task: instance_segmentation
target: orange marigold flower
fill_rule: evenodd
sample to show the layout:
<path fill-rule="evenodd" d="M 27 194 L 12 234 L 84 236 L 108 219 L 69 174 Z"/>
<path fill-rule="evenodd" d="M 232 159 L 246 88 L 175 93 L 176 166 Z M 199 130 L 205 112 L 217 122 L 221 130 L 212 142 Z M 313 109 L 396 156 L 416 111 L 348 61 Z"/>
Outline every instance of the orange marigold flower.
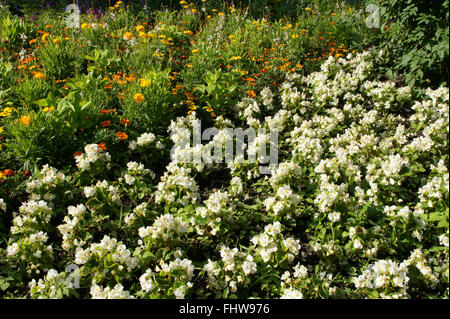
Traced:
<path fill-rule="evenodd" d="M 254 91 L 252 90 L 250 90 L 246 93 L 250 96 L 248 97 L 255 98 L 256 96 L 256 95 Z"/>
<path fill-rule="evenodd" d="M 102 127 L 103 128 L 111 126 L 112 124 L 110 120 L 107 120 L 103 121 L 100 123 Z"/>
<path fill-rule="evenodd" d="M 109 114 L 107 113 L 115 112 L 116 109 L 106 109 L 98 111 L 101 113 L 99 114 Z"/>
<path fill-rule="evenodd" d="M 120 131 L 115 134 L 120 140 L 126 140 L 128 137 L 129 136 L 125 133 Z"/>
<path fill-rule="evenodd" d="M 16 172 L 10 169 L 6 169 L 2 172 L 7 176 L 13 176 L 15 173 Z"/>
<path fill-rule="evenodd" d="M 102 151 L 106 151 L 107 149 L 106 144 L 104 143 L 101 143 L 97 144 L 98 148 Z"/>
<path fill-rule="evenodd" d="M 31 121 L 31 118 L 28 116 L 22 116 L 20 119 L 20 123 L 23 125 L 27 126 L 30 125 Z"/>
<path fill-rule="evenodd" d="M 73 155 L 74 158 L 78 157 L 76 156 L 81 156 L 82 154 L 82 152 L 80 151 L 76 151 Z"/>
<path fill-rule="evenodd" d="M 131 121 L 125 118 L 122 118 L 121 120 L 121 124 L 124 125 L 130 125 L 131 122 L 129 122 Z"/>

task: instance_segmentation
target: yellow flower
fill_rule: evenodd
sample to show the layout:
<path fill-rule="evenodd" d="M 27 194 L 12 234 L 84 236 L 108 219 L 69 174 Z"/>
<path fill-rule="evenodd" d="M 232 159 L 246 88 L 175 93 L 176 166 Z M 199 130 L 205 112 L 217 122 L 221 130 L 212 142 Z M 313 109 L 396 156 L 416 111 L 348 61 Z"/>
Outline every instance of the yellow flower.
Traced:
<path fill-rule="evenodd" d="M 0 134 L 4 132 L 4 131 L 3 127 L 0 127 Z"/>
<path fill-rule="evenodd" d="M 143 94 L 141 93 L 136 93 L 133 98 L 135 101 L 139 103 L 144 101 L 145 99 Z"/>
<path fill-rule="evenodd" d="M 188 68 L 191 68 L 192 70 L 193 66 L 189 64 L 186 64 L 187 69 Z"/>
<path fill-rule="evenodd" d="M 146 79 L 142 78 L 140 80 L 140 86 L 143 87 L 148 87 L 150 85 L 150 81 Z"/>
<path fill-rule="evenodd" d="M 312 9 L 308 7 L 305 8 L 306 11 L 310 11 Z"/>
<path fill-rule="evenodd" d="M 42 36 L 41 38 L 44 43 L 47 43 L 48 39 L 46 38 L 48 38 L 50 34 L 47 32 L 45 32 Z"/>
<path fill-rule="evenodd" d="M 136 31 L 139 32 L 144 32 L 145 31 L 145 27 L 143 25 L 140 25 L 136 26 Z"/>
<path fill-rule="evenodd" d="M 115 4 L 117 5 L 121 5 L 123 2 L 124 1 L 119 1 Z"/>
<path fill-rule="evenodd" d="M 192 35 L 193 33 L 193 32 L 189 30 L 186 30 L 182 32 L 187 35 Z"/>
<path fill-rule="evenodd" d="M 130 32 L 125 32 L 122 38 L 125 40 L 131 40 L 132 38 L 132 33 Z"/>
<path fill-rule="evenodd" d="M 54 40 L 53 38 L 53 43 L 57 44 L 61 43 L 61 40 L 59 38 L 55 38 Z"/>
<path fill-rule="evenodd" d="M 27 126 L 30 125 L 31 121 L 31 118 L 28 116 L 22 116 L 20 119 L 20 123 L 23 125 Z"/>
<path fill-rule="evenodd" d="M 242 59 L 241 58 L 241 56 L 234 56 L 230 58 L 231 61 L 238 60 Z"/>
<path fill-rule="evenodd" d="M 297 34 L 293 34 L 292 37 L 294 39 L 299 38 L 299 35 Z"/>
<path fill-rule="evenodd" d="M 187 4 L 187 2 L 183 0 L 179 2 L 181 6 L 182 5 Z"/>
<path fill-rule="evenodd" d="M 82 23 L 84 24 L 80 24 L 82 25 L 80 26 L 82 30 L 89 28 L 91 26 L 87 23 Z"/>
<path fill-rule="evenodd" d="M 190 51 L 193 53 L 198 53 L 199 51 L 199 49 L 194 49 Z"/>
<path fill-rule="evenodd" d="M 10 116 L 13 110 L 13 108 L 11 107 L 6 107 L 6 109 L 5 107 L 1 113 L 0 111 L 0 117 L 5 117 Z"/>
<path fill-rule="evenodd" d="M 54 111 L 55 110 L 54 107 L 46 107 L 43 109 L 43 113 L 44 112 Z"/>
<path fill-rule="evenodd" d="M 33 74 L 34 78 L 41 79 L 41 80 L 45 80 L 46 78 L 45 74 L 44 74 L 41 72 L 33 72 Z"/>

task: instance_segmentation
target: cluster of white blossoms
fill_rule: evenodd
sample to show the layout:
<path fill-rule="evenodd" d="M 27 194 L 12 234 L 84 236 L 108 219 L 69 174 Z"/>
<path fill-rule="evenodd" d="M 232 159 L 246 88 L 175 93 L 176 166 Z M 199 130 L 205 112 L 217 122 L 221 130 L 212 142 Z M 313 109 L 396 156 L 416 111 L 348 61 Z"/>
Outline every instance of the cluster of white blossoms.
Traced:
<path fill-rule="evenodd" d="M 57 227 L 62 236 L 63 241 L 61 247 L 65 250 L 70 250 L 75 247 L 83 246 L 85 243 L 84 241 L 77 237 L 79 234 L 82 222 L 87 218 L 86 214 L 88 209 L 82 204 L 75 206 L 70 206 L 67 208 L 68 214 L 64 216 L 63 223 Z"/>
<path fill-rule="evenodd" d="M 271 110 L 273 109 L 273 105 L 274 95 L 272 91 L 271 91 L 269 87 L 266 87 L 262 89 L 260 93 L 260 97 L 262 104 L 267 108 L 265 109 Z"/>
<path fill-rule="evenodd" d="M 146 169 L 142 163 L 138 163 L 133 161 L 127 163 L 127 169 L 128 170 L 123 173 L 123 179 L 119 177 L 119 181 L 124 180 L 127 185 L 133 185 L 135 182 L 137 177 L 141 176 L 145 176 L 147 175 L 151 177 L 152 179 L 156 176 L 154 172 L 150 169 Z"/>
<path fill-rule="evenodd" d="M 90 290 L 90 294 L 92 299 L 134 299 L 134 295 L 133 297 L 128 291 L 124 290 L 124 289 L 123 285 L 119 283 L 117 284 L 112 288 L 108 286 L 104 287 L 98 285 L 94 283 L 94 284 L 91 285 Z"/>
<path fill-rule="evenodd" d="M 169 294 L 169 290 L 172 290 L 172 294 L 178 299 L 183 299 L 188 291 L 194 285 L 190 282 L 194 276 L 194 266 L 191 260 L 186 258 L 180 259 L 183 254 L 182 250 L 178 249 L 174 253 L 175 259 L 168 262 L 160 260 L 154 271 L 147 269 L 146 272 L 139 277 L 140 286 L 145 293 L 151 293 L 159 295 L 165 295 Z"/>
<path fill-rule="evenodd" d="M 6 211 L 7 206 L 3 198 L 0 198 L 0 210 Z"/>
<path fill-rule="evenodd" d="M 53 214 L 53 212 L 51 208 L 46 201 L 42 200 L 38 201 L 32 200 L 23 203 L 19 208 L 19 213 L 13 213 L 13 224 L 10 229 L 11 234 L 16 234 L 21 233 L 26 234 L 41 230 L 43 225 L 48 224 Z"/>
<path fill-rule="evenodd" d="M 253 237 L 251 241 L 255 247 L 255 254 L 260 255 L 264 263 L 278 263 L 282 259 L 286 259 L 288 263 L 292 262 L 297 255 L 298 255 L 301 248 L 300 241 L 291 236 L 286 238 L 281 234 L 282 226 L 280 222 L 274 222 L 276 223 L 266 225 L 262 233 Z M 271 258 L 278 255 L 282 256 L 278 261 L 276 257 Z"/>
<path fill-rule="evenodd" d="M 427 265 L 426 259 L 423 256 L 421 251 L 418 249 L 411 253 L 410 257 L 400 263 L 390 260 L 377 260 L 375 263 L 368 265 L 361 275 L 353 278 L 353 283 L 357 289 L 363 289 L 375 290 L 380 293 L 379 297 L 390 299 L 408 298 L 409 296 L 407 292 L 410 279 L 408 276 L 409 267 L 414 266 L 418 269 L 428 285 L 432 287 L 438 283 L 438 280 L 431 267 Z"/>
<path fill-rule="evenodd" d="M 50 191 L 59 184 L 64 182 L 66 176 L 61 172 L 59 172 L 56 168 L 52 167 L 47 164 L 45 164 L 41 169 L 38 174 L 34 176 L 33 180 L 26 183 L 26 191 L 29 193 L 35 193 L 39 191 Z"/>
<path fill-rule="evenodd" d="M 110 167 L 111 155 L 107 152 L 106 152 L 96 144 L 87 144 L 84 149 L 84 153 L 75 156 L 76 164 L 79 169 L 83 171 L 89 171 L 94 166 L 99 166 L 103 167 L 104 166 L 109 169 Z"/>
<path fill-rule="evenodd" d="M 144 202 L 136 206 L 132 211 L 125 215 L 124 220 L 125 224 L 128 226 L 130 226 L 134 224 L 136 220 L 137 220 L 146 216 L 147 214 L 147 203 Z"/>
<path fill-rule="evenodd" d="M 213 236 L 216 236 L 219 230 L 225 221 L 229 223 L 233 221 L 233 213 L 234 205 L 232 197 L 229 195 L 227 191 L 219 191 L 221 190 L 211 193 L 209 197 L 204 202 L 205 206 L 198 206 L 195 211 L 195 217 L 190 218 L 190 222 L 194 227 L 197 233 L 202 236 L 207 232 Z"/>
<path fill-rule="evenodd" d="M 65 272 L 58 273 L 58 271 L 54 269 L 50 269 L 44 277 L 43 279 L 39 279 L 37 283 L 35 279 L 31 280 L 28 285 L 30 290 L 30 294 L 32 298 L 43 299 L 59 299 L 63 297 L 63 291 L 70 287 L 72 285 L 73 287 L 73 281 L 67 280 L 67 276 Z"/>
<path fill-rule="evenodd" d="M 239 113 L 240 117 L 246 120 L 247 125 L 250 127 L 260 127 L 261 125 L 260 120 L 255 117 L 256 115 L 257 117 L 259 112 L 260 114 L 260 107 L 257 101 L 254 99 L 248 97 L 244 97 L 238 104 L 237 102 L 236 108 Z"/>
<path fill-rule="evenodd" d="M 148 226 L 139 228 L 138 232 L 140 237 L 148 241 L 157 243 L 161 240 L 166 241 L 180 234 L 186 233 L 188 231 L 189 223 L 185 222 L 181 217 L 175 217 L 170 214 L 165 214 L 156 218 L 152 226 Z"/>
<path fill-rule="evenodd" d="M 298 290 L 294 289 L 290 287 L 291 288 L 286 288 L 282 290 L 282 294 L 280 298 L 281 299 L 303 299 L 303 294 Z"/>
<path fill-rule="evenodd" d="M 221 260 L 217 261 L 208 260 L 208 262 L 204 265 L 203 270 L 207 272 L 209 281 L 208 285 L 211 289 L 218 290 L 222 290 L 228 287 L 230 288 L 231 292 L 236 292 L 239 286 L 245 287 L 251 283 L 250 275 L 257 273 L 257 266 L 252 255 L 240 251 L 236 248 L 230 248 L 226 246 L 222 246 L 220 249 Z"/>
<path fill-rule="evenodd" d="M 101 268 L 97 269 L 96 278 L 99 281 L 106 277 L 108 273 L 114 276 L 128 277 L 130 272 L 138 266 L 139 260 L 135 257 L 133 257 L 130 250 L 123 244 L 116 239 L 105 235 L 99 243 L 93 243 L 85 249 L 81 247 L 77 247 L 75 253 L 75 263 L 78 265 L 84 265 L 90 260 L 95 260 Z"/>
<path fill-rule="evenodd" d="M 43 269 L 50 264 L 53 259 L 53 248 L 51 245 L 47 245 L 48 237 L 47 232 L 39 231 L 28 235 L 23 235 L 16 241 L 10 243 L 6 249 L 6 257 L 16 263 L 18 267 L 22 263 L 26 263 L 26 270 L 28 274 L 34 271 L 38 274 L 42 268 Z"/>
<path fill-rule="evenodd" d="M 274 186 L 288 184 L 291 182 L 297 182 L 299 177 L 302 175 L 302 170 L 300 166 L 293 162 L 283 162 L 278 165 L 277 169 L 273 171 L 270 180 L 271 185 Z"/>
<path fill-rule="evenodd" d="M 289 185 L 285 185 L 278 188 L 275 197 L 268 197 L 264 202 L 265 207 L 267 211 L 275 216 L 286 215 L 289 219 L 293 214 L 297 215 L 301 212 L 296 209 L 296 205 L 300 202 L 300 196 L 294 193 Z M 293 209 L 294 213 L 291 213 Z"/>
<path fill-rule="evenodd" d="M 50 228 L 50 220 L 54 213 L 48 203 L 42 200 L 37 201 L 30 200 L 21 204 L 18 213 L 13 213 L 13 218 L 12 225 L 10 229 L 11 235 L 9 244 L 6 249 L 7 257 L 12 260 L 16 260 L 27 261 L 27 273 L 35 269 L 38 271 L 53 260 L 53 247 L 47 244 L 48 236 L 47 232 Z"/>
<path fill-rule="evenodd" d="M 88 198 L 94 197 L 97 193 L 98 192 L 103 192 L 109 195 L 112 201 L 113 202 L 119 204 L 121 202 L 119 189 L 117 186 L 111 185 L 108 181 L 104 180 L 102 181 L 98 181 L 95 186 L 85 186 L 83 190 L 84 195 Z"/>
<path fill-rule="evenodd" d="M 178 203 L 184 205 L 191 203 L 195 203 L 199 197 L 198 193 L 199 189 L 194 178 L 190 176 L 192 169 L 187 167 L 182 167 L 172 162 L 168 166 L 157 187 L 157 190 L 155 194 L 155 199 L 157 202 Z"/>

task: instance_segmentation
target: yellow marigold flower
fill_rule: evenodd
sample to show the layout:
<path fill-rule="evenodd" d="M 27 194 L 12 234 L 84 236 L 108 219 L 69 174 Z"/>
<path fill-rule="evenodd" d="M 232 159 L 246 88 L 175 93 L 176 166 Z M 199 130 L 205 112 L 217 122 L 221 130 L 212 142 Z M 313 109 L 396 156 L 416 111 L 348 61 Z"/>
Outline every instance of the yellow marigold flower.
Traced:
<path fill-rule="evenodd" d="M 231 61 L 238 60 L 242 59 L 241 58 L 241 56 L 234 56 L 230 58 Z"/>
<path fill-rule="evenodd" d="M 117 5 L 121 5 L 123 2 L 124 1 L 119 1 L 115 4 Z"/>
<path fill-rule="evenodd" d="M 34 78 L 41 79 L 41 80 L 45 80 L 46 78 L 45 74 L 44 74 L 41 72 L 34 72 L 32 73 L 34 77 Z"/>
<path fill-rule="evenodd" d="M 299 38 L 299 35 L 297 34 L 293 34 L 292 37 L 294 39 Z"/>
<path fill-rule="evenodd" d="M 223 12 L 219 12 L 218 15 L 219 16 L 223 16 L 225 14 Z"/>
<path fill-rule="evenodd" d="M 306 11 L 310 11 L 312 9 L 308 7 L 305 8 Z"/>
<path fill-rule="evenodd" d="M 140 25 L 136 26 L 136 31 L 139 32 L 144 32 L 145 31 L 145 27 L 143 25 Z"/>
<path fill-rule="evenodd" d="M 125 32 L 122 38 L 125 40 L 131 40 L 132 38 L 133 37 L 131 32 Z"/>
<path fill-rule="evenodd" d="M 20 123 L 23 125 L 27 126 L 30 125 L 31 121 L 31 118 L 28 116 L 22 116 L 20 119 Z"/>
<path fill-rule="evenodd" d="M 145 99 L 144 95 L 141 93 L 136 93 L 133 97 L 134 100 L 139 103 L 144 101 Z"/>
<path fill-rule="evenodd" d="M 188 68 L 191 68 L 192 70 L 193 66 L 189 64 L 186 64 L 187 69 Z"/>
<path fill-rule="evenodd" d="M 80 27 L 81 27 L 82 30 L 89 28 L 91 26 L 87 23 L 82 23 Z"/>
<path fill-rule="evenodd" d="M 190 51 L 193 53 L 198 53 L 199 51 L 199 49 L 194 49 Z"/>
<path fill-rule="evenodd" d="M 143 87 L 148 87 L 150 85 L 150 81 L 146 79 L 142 78 L 140 80 L 140 86 Z"/>
<path fill-rule="evenodd" d="M 198 12 L 196 9 L 192 8 L 191 11 L 194 15 L 195 14 Z"/>
<path fill-rule="evenodd" d="M 183 0 L 179 2 L 181 6 L 182 5 L 187 4 L 187 2 Z"/>
<path fill-rule="evenodd" d="M 46 32 L 46 33 L 43 34 L 41 38 L 44 43 L 46 43 L 48 40 L 48 38 L 50 34 Z"/>
<path fill-rule="evenodd" d="M 190 35 L 194 34 L 193 33 L 193 32 L 189 30 L 186 30 L 182 32 L 185 34 Z"/>
<path fill-rule="evenodd" d="M 57 44 L 61 43 L 61 40 L 59 38 L 55 38 L 54 40 L 53 38 L 53 43 Z"/>
<path fill-rule="evenodd" d="M 44 112 L 54 111 L 55 110 L 54 107 L 46 107 L 43 109 L 43 113 Z"/>

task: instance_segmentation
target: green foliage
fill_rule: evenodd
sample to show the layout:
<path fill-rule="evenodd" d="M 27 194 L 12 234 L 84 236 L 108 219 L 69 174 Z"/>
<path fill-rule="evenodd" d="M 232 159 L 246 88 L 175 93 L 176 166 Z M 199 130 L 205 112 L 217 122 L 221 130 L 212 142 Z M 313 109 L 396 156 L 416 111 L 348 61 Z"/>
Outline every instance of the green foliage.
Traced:
<path fill-rule="evenodd" d="M 381 44 L 385 51 L 388 68 L 386 72 L 391 79 L 404 74 L 404 81 L 411 85 L 425 85 L 430 84 L 435 87 L 449 82 L 448 66 L 449 62 L 449 0 L 442 1 L 410 0 L 405 1 L 393 0 L 376 2 L 381 6 L 380 12 L 382 21 L 381 28 L 383 40 Z"/>

